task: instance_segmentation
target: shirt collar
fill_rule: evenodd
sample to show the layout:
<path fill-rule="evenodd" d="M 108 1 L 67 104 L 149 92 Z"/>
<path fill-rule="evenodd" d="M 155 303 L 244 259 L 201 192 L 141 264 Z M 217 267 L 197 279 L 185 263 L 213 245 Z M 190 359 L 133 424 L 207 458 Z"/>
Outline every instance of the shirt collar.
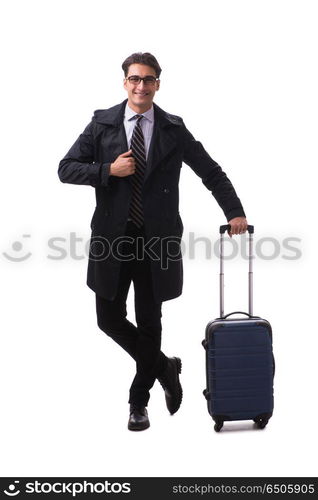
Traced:
<path fill-rule="evenodd" d="M 144 113 L 140 114 L 143 116 L 152 123 L 154 120 L 154 108 L 152 104 L 151 108 Z M 125 119 L 129 120 L 137 114 L 136 112 L 129 107 L 128 102 L 126 103 L 125 112 Z"/>

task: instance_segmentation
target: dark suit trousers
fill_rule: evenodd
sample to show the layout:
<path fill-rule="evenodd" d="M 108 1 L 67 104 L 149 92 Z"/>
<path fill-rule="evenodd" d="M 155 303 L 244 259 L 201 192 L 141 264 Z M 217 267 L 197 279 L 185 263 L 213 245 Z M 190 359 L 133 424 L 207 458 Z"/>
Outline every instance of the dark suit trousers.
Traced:
<path fill-rule="evenodd" d="M 107 300 L 100 296 L 96 295 L 96 310 L 98 327 L 130 354 L 136 362 L 136 373 L 129 391 L 129 403 L 146 406 L 150 396 L 149 392 L 156 379 L 165 369 L 167 362 L 167 358 L 161 351 L 161 309 L 162 303 L 154 300 L 149 256 L 145 254 L 143 259 L 137 258 L 137 237 L 144 237 L 143 228 L 138 229 L 132 222 L 128 222 L 126 234 L 133 242 L 120 244 L 120 253 L 126 256 L 130 254 L 129 260 L 122 260 L 119 280 L 118 293 L 114 300 Z M 127 320 L 126 299 L 132 281 L 134 285 L 136 326 Z"/>

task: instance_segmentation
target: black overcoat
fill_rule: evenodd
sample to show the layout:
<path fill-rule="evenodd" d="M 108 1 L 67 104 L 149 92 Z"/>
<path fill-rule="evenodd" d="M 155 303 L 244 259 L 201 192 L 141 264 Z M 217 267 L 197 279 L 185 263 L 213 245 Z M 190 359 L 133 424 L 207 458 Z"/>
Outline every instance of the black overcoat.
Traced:
<path fill-rule="evenodd" d="M 157 301 L 163 301 L 178 297 L 182 292 L 183 276 L 182 259 L 180 248 L 183 226 L 179 211 L 179 193 L 178 189 L 180 170 L 183 162 L 190 166 L 217 200 L 228 221 L 237 216 L 244 216 L 244 210 L 231 182 L 221 168 L 208 154 L 203 147 L 186 128 L 181 117 L 169 114 L 154 103 L 154 129 L 149 151 L 143 189 L 143 205 L 147 252 L 151 257 L 151 264 L 154 294 Z M 98 294 L 111 301 L 116 295 L 121 262 L 117 253 L 113 252 L 114 242 L 124 235 L 128 215 L 131 196 L 131 176 L 123 177 L 109 176 L 109 166 L 121 154 L 128 150 L 127 140 L 123 123 L 124 112 L 127 100 L 120 104 L 105 110 L 96 110 L 91 121 L 59 164 L 58 173 L 60 180 L 66 183 L 95 186 L 96 206 L 91 222 L 91 234 L 87 279 L 87 285 Z"/>

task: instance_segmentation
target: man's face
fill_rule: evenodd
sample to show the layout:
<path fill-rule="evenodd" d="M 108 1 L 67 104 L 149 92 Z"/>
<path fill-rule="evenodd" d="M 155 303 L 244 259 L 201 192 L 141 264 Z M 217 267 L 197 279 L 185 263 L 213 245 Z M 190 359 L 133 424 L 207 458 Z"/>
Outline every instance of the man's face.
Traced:
<path fill-rule="evenodd" d="M 144 112 L 151 108 L 153 99 L 156 92 L 159 88 L 160 82 L 148 83 L 146 84 L 142 79 L 138 84 L 132 83 L 126 79 L 131 76 L 137 76 L 143 78 L 149 76 L 156 77 L 155 71 L 152 67 L 142 64 L 131 64 L 129 67 L 127 76 L 124 81 L 124 87 L 127 91 L 128 95 L 128 103 L 131 108 L 137 112 Z"/>

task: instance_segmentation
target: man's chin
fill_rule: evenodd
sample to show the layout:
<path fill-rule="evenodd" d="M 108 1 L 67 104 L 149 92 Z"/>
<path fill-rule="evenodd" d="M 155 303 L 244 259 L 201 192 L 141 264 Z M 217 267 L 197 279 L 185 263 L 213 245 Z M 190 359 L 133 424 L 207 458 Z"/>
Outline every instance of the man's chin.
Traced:
<path fill-rule="evenodd" d="M 147 104 L 147 103 L 151 103 L 152 99 L 150 98 L 148 97 L 150 96 L 140 97 L 139 96 L 134 99 L 134 100 L 136 103 Z"/>
<path fill-rule="evenodd" d="M 132 100 L 132 104 L 137 107 L 148 108 L 150 108 L 152 105 L 152 99 L 147 98 L 137 98 L 139 99 L 134 99 Z"/>

